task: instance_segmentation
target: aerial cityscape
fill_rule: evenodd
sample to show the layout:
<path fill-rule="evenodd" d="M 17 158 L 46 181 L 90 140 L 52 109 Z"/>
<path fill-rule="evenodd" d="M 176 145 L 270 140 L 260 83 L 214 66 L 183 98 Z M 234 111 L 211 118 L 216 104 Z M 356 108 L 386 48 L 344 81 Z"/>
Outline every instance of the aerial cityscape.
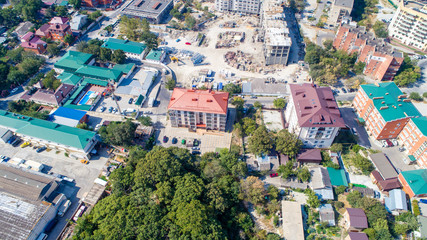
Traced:
<path fill-rule="evenodd" d="M 427 239 L 427 0 L 94 0 L 0 0 L 0 240 L 198 239 L 203 240 L 356 240 Z"/>

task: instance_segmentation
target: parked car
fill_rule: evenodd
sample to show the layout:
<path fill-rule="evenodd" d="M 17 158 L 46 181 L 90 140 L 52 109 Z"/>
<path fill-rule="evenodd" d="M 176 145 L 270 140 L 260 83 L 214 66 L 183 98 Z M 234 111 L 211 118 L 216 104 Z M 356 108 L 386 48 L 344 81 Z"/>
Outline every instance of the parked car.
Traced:
<path fill-rule="evenodd" d="M 30 145 L 30 142 L 24 142 L 23 145 L 22 143 L 20 147 L 23 148 L 24 148 Z"/>
<path fill-rule="evenodd" d="M 109 113 L 113 113 L 112 112 L 114 108 L 112 107 L 111 106 L 108 110 Z"/>
<path fill-rule="evenodd" d="M 132 104 L 133 102 L 133 98 L 130 98 L 128 102 L 128 104 Z"/>
<path fill-rule="evenodd" d="M 185 145 L 186 144 L 186 140 L 184 139 L 182 139 L 181 142 L 182 145 Z"/>
<path fill-rule="evenodd" d="M 178 139 L 174 137 L 172 140 L 172 144 L 176 144 L 178 140 L 176 140 Z"/>
<path fill-rule="evenodd" d="M 194 139 L 193 144 L 193 146 L 198 146 L 200 143 L 201 142 L 196 139 Z"/>
<path fill-rule="evenodd" d="M 164 136 L 163 139 L 163 143 L 166 143 L 168 140 L 167 136 Z"/>
<path fill-rule="evenodd" d="M 89 161 L 85 159 L 81 159 L 80 162 L 84 164 L 88 164 L 89 162 Z"/>
<path fill-rule="evenodd" d="M 352 128 L 352 130 L 353 134 L 357 136 L 358 134 L 357 130 L 355 129 L 357 128 Z"/>
<path fill-rule="evenodd" d="M 271 172 L 270 177 L 277 177 L 278 175 L 278 173 L 272 173 Z"/>
<path fill-rule="evenodd" d="M 398 146 L 398 141 L 396 139 L 392 139 L 391 142 L 392 142 L 394 146 Z"/>
<path fill-rule="evenodd" d="M 251 99 L 257 99 L 257 96 L 251 96 Z"/>
<path fill-rule="evenodd" d="M 347 93 L 347 90 L 344 88 L 340 89 L 344 92 L 342 93 Z"/>
<path fill-rule="evenodd" d="M 9 92 L 12 94 L 18 91 L 19 88 L 17 87 L 13 89 Z"/>
<path fill-rule="evenodd" d="M 180 42 L 181 40 L 180 39 L 176 39 L 176 42 Z"/>
<path fill-rule="evenodd" d="M 192 150 L 200 150 L 200 148 L 198 147 L 192 147 Z"/>
<path fill-rule="evenodd" d="M 48 148 L 44 146 L 39 148 L 35 151 L 38 153 L 39 153 L 47 149 Z"/>
<path fill-rule="evenodd" d="M 189 42 L 184 43 L 187 45 L 191 45 L 191 43 Z"/>
<path fill-rule="evenodd" d="M 200 151 L 192 151 L 193 156 L 194 155 L 198 155 L 201 154 Z"/>
<path fill-rule="evenodd" d="M 386 139 L 387 146 L 389 147 L 393 147 L 393 144 L 390 140 Z"/>
<path fill-rule="evenodd" d="M 384 147 L 384 148 L 388 146 L 386 141 L 384 140 L 382 140 L 381 143 L 382 143 L 382 147 Z"/>
<path fill-rule="evenodd" d="M 21 144 L 22 140 L 19 138 L 17 138 L 12 144 L 13 147 L 15 147 Z"/>
<path fill-rule="evenodd" d="M 401 152 L 405 151 L 405 148 L 404 147 L 400 147 L 399 150 Z"/>
<path fill-rule="evenodd" d="M 100 112 L 104 112 L 106 109 L 105 105 L 104 107 L 103 105 L 100 109 Z"/>

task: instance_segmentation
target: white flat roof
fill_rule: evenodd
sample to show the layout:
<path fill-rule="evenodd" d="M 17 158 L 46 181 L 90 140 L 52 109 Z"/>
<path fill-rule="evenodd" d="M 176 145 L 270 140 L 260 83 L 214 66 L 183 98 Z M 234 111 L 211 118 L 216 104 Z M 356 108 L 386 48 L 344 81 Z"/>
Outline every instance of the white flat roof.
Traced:
<path fill-rule="evenodd" d="M 302 212 L 301 208 L 301 204 L 300 204 L 296 202 L 286 201 L 282 201 L 282 212 L 283 224 L 284 236 L 286 240 L 290 239 L 295 240 L 304 240 L 304 232 Z"/>

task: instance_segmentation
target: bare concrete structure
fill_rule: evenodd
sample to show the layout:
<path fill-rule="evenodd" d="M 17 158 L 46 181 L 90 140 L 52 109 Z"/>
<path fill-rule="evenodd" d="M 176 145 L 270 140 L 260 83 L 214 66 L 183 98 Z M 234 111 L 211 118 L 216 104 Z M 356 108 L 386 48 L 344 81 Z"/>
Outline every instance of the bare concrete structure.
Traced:
<path fill-rule="evenodd" d="M 215 0 L 215 7 L 217 11 L 226 12 L 234 12 L 244 14 L 259 14 L 260 8 L 260 4 L 261 4 L 260 0 Z"/>

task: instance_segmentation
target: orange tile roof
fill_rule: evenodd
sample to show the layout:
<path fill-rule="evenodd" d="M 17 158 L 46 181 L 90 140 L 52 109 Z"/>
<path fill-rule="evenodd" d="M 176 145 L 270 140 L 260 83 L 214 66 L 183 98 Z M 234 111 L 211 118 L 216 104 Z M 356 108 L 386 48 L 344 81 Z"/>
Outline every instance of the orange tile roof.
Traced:
<path fill-rule="evenodd" d="M 195 90 L 187 89 L 175 88 L 172 94 L 171 99 L 168 106 L 168 109 L 175 110 L 185 111 L 200 112 L 222 114 L 227 114 L 229 93 L 225 92 L 216 92 L 208 90 Z"/>

